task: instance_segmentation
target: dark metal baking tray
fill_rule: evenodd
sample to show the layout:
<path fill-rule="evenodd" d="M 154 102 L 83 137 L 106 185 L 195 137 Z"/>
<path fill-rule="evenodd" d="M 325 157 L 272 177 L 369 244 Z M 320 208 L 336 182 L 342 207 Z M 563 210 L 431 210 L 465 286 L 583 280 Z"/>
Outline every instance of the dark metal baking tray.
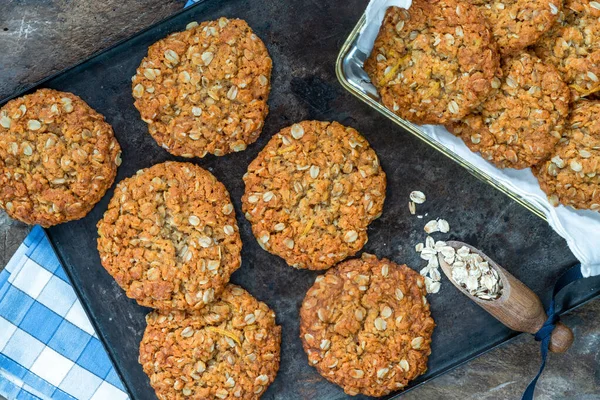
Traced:
<path fill-rule="evenodd" d="M 421 262 L 414 250 L 414 244 L 424 240 L 424 221 L 409 214 L 406 200 L 410 191 L 417 189 L 427 192 L 429 200 L 418 210 L 432 217 L 444 217 L 450 221 L 453 233 L 446 238 L 464 240 L 482 248 L 547 301 L 552 283 L 575 259 L 564 242 L 543 221 L 495 190 L 473 178 L 464 170 L 413 137 L 356 99 L 338 84 L 335 74 L 336 55 L 366 6 L 365 0 L 318 2 L 301 0 L 281 1 L 207 0 L 182 12 L 99 54 L 43 82 L 41 86 L 74 92 L 104 115 L 112 125 L 123 150 L 123 163 L 118 171 L 117 181 L 132 175 L 139 169 L 174 158 L 155 144 L 133 105 L 130 79 L 150 44 L 172 32 L 185 29 L 187 22 L 213 19 L 222 16 L 245 18 L 267 45 L 274 63 L 269 115 L 260 139 L 246 151 L 219 158 L 211 156 L 191 161 L 210 170 L 227 186 L 234 203 L 243 242 L 242 267 L 232 276 L 232 281 L 244 287 L 275 310 L 283 335 L 281 368 L 277 378 L 262 398 L 269 399 L 341 399 L 346 397 L 340 388 L 324 380 L 308 364 L 299 339 L 298 309 L 317 272 L 293 270 L 280 259 L 263 251 L 254 240 L 248 223 L 241 212 L 242 178 L 247 166 L 274 133 L 283 127 L 304 119 L 337 120 L 361 131 L 377 152 L 388 177 L 387 199 L 382 217 L 370 225 L 370 240 L 364 250 L 420 269 Z M 138 362 L 138 345 L 145 326 L 144 317 L 148 311 L 128 298 L 101 266 L 96 249 L 96 224 L 105 210 L 112 193 L 112 188 L 86 218 L 50 228 L 47 232 L 89 316 L 132 397 L 141 400 L 154 399 L 154 394 Z M 445 282 L 439 294 L 429 296 L 437 326 L 427 373 L 412 383 L 411 388 L 441 374 L 513 337 L 515 333 L 504 327 Z M 567 309 L 580 304 L 600 293 L 600 278 L 580 282 L 566 297 Z"/>

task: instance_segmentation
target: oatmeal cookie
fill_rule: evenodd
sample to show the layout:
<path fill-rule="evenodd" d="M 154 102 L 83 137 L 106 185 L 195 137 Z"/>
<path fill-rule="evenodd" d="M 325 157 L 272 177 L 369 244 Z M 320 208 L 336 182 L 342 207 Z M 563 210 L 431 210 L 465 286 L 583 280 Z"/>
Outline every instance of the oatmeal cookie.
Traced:
<path fill-rule="evenodd" d="M 476 7 L 458 0 L 415 0 L 409 10 L 393 7 L 388 8 L 373 50 L 365 64 L 365 69 L 379 93 L 385 106 L 401 117 L 417 124 L 442 124 L 459 120 L 482 102 L 493 91 L 492 82 L 499 71 L 499 54 L 490 30 Z"/>
<path fill-rule="evenodd" d="M 535 43 L 542 35 L 551 29 L 558 19 L 559 13 L 562 7 L 562 0 L 469 0 L 468 2 L 478 7 L 488 22 L 501 54 L 507 55 L 516 53 Z"/>
<path fill-rule="evenodd" d="M 10 101 L 0 109 L 0 207 L 12 217 L 28 224 L 37 224 L 47 227 L 84 217 L 103 196 L 114 180 L 117 168 L 121 161 L 121 150 L 111 127 L 104 118 L 81 99 L 73 94 L 49 89 L 41 89 L 33 93 Z"/>
<path fill-rule="evenodd" d="M 255 35 L 244 20 L 221 18 L 216 21 L 189 24 L 187 31 L 174 33 L 152 45 L 133 78 L 132 86 L 135 105 L 157 143 L 174 155 L 186 157 L 204 157 L 207 152 L 218 156 L 243 150 L 258 138 L 268 111 L 267 100 L 270 90 L 272 61 L 263 42 Z"/>
<path fill-rule="evenodd" d="M 582 100 L 575 104 L 568 121 L 565 138 L 559 142 L 551 158 L 534 170 L 542 189 L 548 196 L 550 202 L 555 206 L 561 204 L 580 209 L 588 209 L 600 211 L 600 118 L 600 101 L 586 101 Z"/>
<path fill-rule="evenodd" d="M 597 1 L 581 0 L 565 0 L 564 7 L 560 14 L 559 21 L 547 34 L 542 37 L 534 47 L 534 51 L 544 62 L 556 66 L 571 89 L 572 97 L 575 101 L 580 97 L 585 97 L 600 90 L 600 5 Z"/>
<path fill-rule="evenodd" d="M 228 282 L 231 274 L 241 266 L 240 254 L 242 245 L 232 204 L 226 188 L 210 172 L 190 163 L 166 162 L 137 172 L 133 177 L 121 181 L 117 186 L 104 217 L 98 224 L 98 248 L 103 266 L 126 292 L 127 296 L 134 299 L 141 305 L 165 310 L 176 309 L 199 309 L 216 299 Z"/>
<path fill-rule="evenodd" d="M 461 138 L 472 151 L 481 153 L 484 158 L 499 167 L 521 169 L 530 167 L 547 159 L 562 135 L 569 109 L 570 91 L 554 66 L 543 64 L 539 58 L 524 52 L 516 56 L 503 59 L 502 68 L 505 74 L 499 90 L 472 113 L 459 122 L 447 125 L 448 130 Z"/>
<path fill-rule="evenodd" d="M 403 388 L 411 381 L 426 371 L 431 342 L 431 336 L 435 325 L 430 313 L 423 277 L 405 265 L 399 265 L 385 259 L 379 260 L 374 255 L 363 254 L 362 258 L 345 261 L 316 279 L 315 283 L 307 293 L 300 311 L 301 322 L 300 327 L 301 339 L 310 364 L 326 379 L 342 387 L 347 394 L 353 395 L 362 394 L 379 397 Z"/>
<path fill-rule="evenodd" d="M 386 177 L 379 164 L 377 156 L 369 144 L 355 129 L 343 126 L 336 122 L 304 121 L 283 129 L 273 137 L 250 165 L 244 179 L 245 193 L 242 199 L 243 210 L 261 247 L 285 259 L 288 264 L 296 268 L 325 269 L 358 252 L 367 241 L 367 225 L 381 215 L 385 196 Z"/>
<path fill-rule="evenodd" d="M 275 379 L 280 361 L 281 327 L 276 325 L 274 312 L 243 289 L 237 286 L 229 284 L 219 299 L 202 310 L 187 313 L 183 311 L 153 312 L 146 317 L 147 327 L 140 345 L 140 362 L 160 400 L 188 399 L 258 399 Z"/>

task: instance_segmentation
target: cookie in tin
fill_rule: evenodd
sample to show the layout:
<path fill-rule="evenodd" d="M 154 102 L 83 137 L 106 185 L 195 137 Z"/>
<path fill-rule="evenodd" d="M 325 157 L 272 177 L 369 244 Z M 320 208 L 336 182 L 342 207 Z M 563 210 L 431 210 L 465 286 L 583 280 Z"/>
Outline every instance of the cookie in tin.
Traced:
<path fill-rule="evenodd" d="M 477 8 L 469 3 L 453 0 L 414 0 L 409 10 L 396 7 L 389 7 L 375 42 L 373 50 L 366 62 L 364 68 L 378 92 L 384 105 L 400 117 L 417 124 L 444 124 L 461 119 L 482 102 L 492 93 L 494 77 L 499 73 L 499 55 L 496 43 L 486 22 Z"/>
<path fill-rule="evenodd" d="M 558 23 L 533 46 L 535 52 L 545 63 L 553 65 L 557 68 L 571 89 L 573 99 L 575 100 L 581 97 L 586 97 L 600 90 L 600 3 L 592 0 L 565 0 Z"/>
<path fill-rule="evenodd" d="M 560 141 L 548 161 L 533 169 L 542 189 L 548 196 L 550 202 L 556 206 L 561 204 L 579 209 L 588 209 L 600 211 L 600 118 L 600 101 L 589 101 L 581 100 L 575 104 L 570 114 L 564 139 Z"/>
<path fill-rule="evenodd" d="M 481 153 L 482 157 L 501 168 L 524 169 L 535 165 L 547 159 L 563 134 L 569 109 L 570 90 L 555 67 L 545 64 L 537 57 L 526 52 L 514 56 L 503 58 L 502 65 L 504 75 L 497 91 L 484 102 L 472 113 L 468 115 L 461 121 L 447 125 L 448 130 L 461 138 L 472 151 Z"/>
<path fill-rule="evenodd" d="M 488 22 L 495 40 L 498 44 L 499 50 L 502 55 L 508 55 L 516 53 L 535 43 L 540 37 L 551 29 L 558 19 L 563 0 L 468 0 L 472 4 L 477 6 Z"/>

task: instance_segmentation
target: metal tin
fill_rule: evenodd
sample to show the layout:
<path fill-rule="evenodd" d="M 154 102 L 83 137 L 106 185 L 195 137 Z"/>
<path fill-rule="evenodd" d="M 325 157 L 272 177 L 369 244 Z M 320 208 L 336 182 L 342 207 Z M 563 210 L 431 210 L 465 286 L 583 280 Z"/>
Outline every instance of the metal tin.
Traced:
<path fill-rule="evenodd" d="M 366 23 L 366 15 L 363 14 L 339 52 L 336 64 L 336 74 L 342 86 L 354 95 L 390 119 L 401 127 L 453 160 L 469 171 L 474 176 L 502 192 L 541 218 L 546 219 L 542 211 L 531 203 L 466 160 L 459 156 L 443 145 L 430 137 L 416 125 L 401 118 L 392 112 L 383 105 L 375 87 L 371 84 L 370 79 L 362 67 L 368 55 L 359 50 L 356 45 L 359 35 Z"/>

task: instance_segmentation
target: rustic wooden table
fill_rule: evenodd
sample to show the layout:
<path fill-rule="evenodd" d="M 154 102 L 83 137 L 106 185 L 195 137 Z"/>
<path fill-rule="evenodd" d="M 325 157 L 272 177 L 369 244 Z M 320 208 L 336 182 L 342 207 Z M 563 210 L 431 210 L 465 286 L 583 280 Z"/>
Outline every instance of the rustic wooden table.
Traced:
<path fill-rule="evenodd" d="M 155 0 L 122 2 L 117 0 L 93 1 L 49 0 L 45 2 L 8 0 L 2 7 L 0 21 L 0 97 L 5 97 L 90 55 L 168 16 L 183 7 L 184 0 Z M 407 394 L 403 399 L 495 399 L 518 398 L 539 367 L 539 345 L 529 336 L 522 336 Z M 564 321 L 573 328 L 576 338 L 573 348 L 566 355 L 551 355 L 545 372 L 538 385 L 537 399 L 577 399 L 581 400 L 600 399 L 600 329 L 599 324 L 600 300 L 596 300 L 565 316 Z M 28 231 L 27 227 L 11 220 L 0 212 L 0 268 L 6 263 Z"/>

